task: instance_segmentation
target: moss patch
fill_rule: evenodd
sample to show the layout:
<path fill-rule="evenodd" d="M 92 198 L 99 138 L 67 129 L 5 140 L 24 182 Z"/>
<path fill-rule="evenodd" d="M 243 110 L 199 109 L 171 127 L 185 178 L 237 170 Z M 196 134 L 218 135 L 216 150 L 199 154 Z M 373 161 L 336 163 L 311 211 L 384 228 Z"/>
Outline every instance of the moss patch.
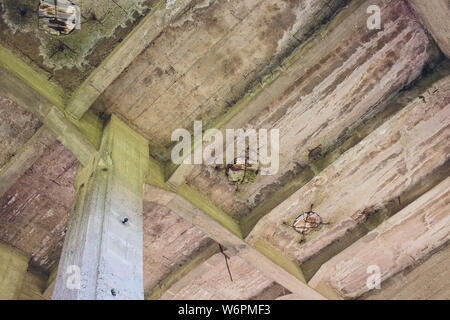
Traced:
<path fill-rule="evenodd" d="M 253 247 L 260 252 L 265 256 L 298 279 L 306 283 L 305 278 L 302 271 L 299 266 L 280 251 L 270 245 L 269 243 L 262 239 L 258 239 L 254 244 Z"/>
<path fill-rule="evenodd" d="M 202 195 L 201 193 L 185 184 L 178 188 L 177 193 L 186 199 L 194 205 L 219 223 L 224 227 L 237 236 L 241 239 L 243 239 L 242 233 L 240 229 L 239 225 L 234 219 L 214 205 L 211 200 Z"/>
<path fill-rule="evenodd" d="M 53 35 L 39 28 L 38 13 L 39 0 L 2 0 L 3 5 L 0 23 L 0 43 L 12 50 L 23 59 L 35 64 L 41 68 L 51 77 L 60 82 L 65 90 L 74 91 L 114 48 L 130 31 L 157 1 L 153 0 L 124 0 L 120 1 L 92 0 L 71 0 L 81 8 L 81 29 L 75 30 L 68 35 Z"/>

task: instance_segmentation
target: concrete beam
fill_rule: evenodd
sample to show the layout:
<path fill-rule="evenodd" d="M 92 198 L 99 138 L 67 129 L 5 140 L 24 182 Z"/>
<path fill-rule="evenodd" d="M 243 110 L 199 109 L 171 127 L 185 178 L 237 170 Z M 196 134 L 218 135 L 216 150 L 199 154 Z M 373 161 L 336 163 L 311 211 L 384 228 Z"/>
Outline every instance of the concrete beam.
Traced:
<path fill-rule="evenodd" d="M 42 295 L 45 288 L 46 282 L 47 277 L 43 274 L 34 270 L 28 270 L 25 275 L 22 286 L 21 291 L 17 299 L 20 300 L 46 300 L 50 299 Z"/>
<path fill-rule="evenodd" d="M 329 22 L 320 27 L 305 41 L 300 43 L 280 64 L 276 65 L 263 76 L 258 83 L 212 124 L 211 128 L 270 128 L 274 122 L 281 128 L 294 127 L 302 127 L 306 116 L 310 125 L 296 135 L 285 137 L 289 141 L 280 152 L 288 154 L 283 159 L 290 165 L 280 163 L 285 171 L 264 180 L 266 185 L 259 187 L 269 189 L 267 181 L 278 179 L 293 162 L 291 153 L 299 151 L 298 139 L 305 138 L 301 157 L 295 157 L 296 162 L 306 165 L 307 149 L 322 144 L 323 151 L 335 143 L 334 137 L 338 137 L 340 128 L 349 127 L 361 120 L 362 116 L 371 109 L 375 109 L 384 99 L 397 92 L 411 81 L 419 76 L 423 66 L 433 51 L 418 53 L 417 47 L 425 48 L 428 40 L 420 25 L 416 23 L 413 16 L 401 1 L 395 1 L 388 5 L 382 1 L 352 1 Z M 167 169 L 167 181 L 174 189 L 182 185 L 193 169 L 193 165 L 183 164 L 177 166 L 170 164 Z M 382 8 L 383 30 L 368 30 L 367 25 L 367 8 L 371 5 L 377 5 Z M 390 86 L 364 85 L 371 82 L 370 78 L 378 78 L 382 82 L 389 82 Z M 257 182 L 246 194 L 240 194 L 243 198 L 260 192 Z M 342 92 L 354 92 L 354 94 L 338 94 L 334 91 L 338 84 L 345 87 Z M 391 53 L 400 51 L 400 40 L 402 48 L 402 60 Z M 311 170 L 306 170 L 304 180 L 311 178 Z M 195 141 L 193 151 L 201 145 L 201 141 Z M 331 105 L 326 97 L 334 96 L 334 101 Z M 353 71 L 358 69 L 364 70 L 358 75 Z M 404 19 L 395 18 L 400 12 Z M 300 98 L 294 94 L 303 91 Z M 291 105 L 283 110 L 282 104 Z M 407 69 L 404 64 L 411 60 Z M 414 34 L 412 42 L 410 34 Z M 290 113 L 292 117 L 284 117 Z M 285 184 L 277 180 L 277 184 Z M 309 75 L 312 81 L 307 81 Z"/>
<path fill-rule="evenodd" d="M 12 52 L 0 45 L 0 67 L 15 75 L 21 81 L 27 86 L 50 102 L 52 104 L 62 108 L 64 107 L 66 97 L 63 89 L 54 83 L 49 81 L 45 75 L 38 72 L 29 65 L 13 54 Z"/>
<path fill-rule="evenodd" d="M 281 296 L 275 299 L 276 300 L 301 300 L 301 296 L 300 298 L 297 294 L 286 294 L 288 295 Z"/>
<path fill-rule="evenodd" d="M 0 171 L 0 197 L 21 177 L 34 163 L 44 152 L 46 148 L 56 142 L 56 138 L 46 127 L 41 127 L 25 145 Z"/>
<path fill-rule="evenodd" d="M 64 111 L 47 100 L 31 87 L 15 75 L 0 67 L 0 94 L 9 98 L 26 110 L 34 114 L 56 137 L 64 146 L 68 148 L 83 165 L 90 165 L 97 153 L 97 148 L 100 142 L 100 134 L 103 125 L 99 119 L 91 113 L 86 115 L 82 120 L 76 121 L 67 117 Z"/>
<path fill-rule="evenodd" d="M 14 300 L 19 298 L 21 292 L 24 279 L 27 272 L 28 264 L 30 258 L 27 254 L 4 243 L 0 242 L 0 300 Z"/>
<path fill-rule="evenodd" d="M 433 37 L 444 54 L 450 59 L 450 18 L 449 20 L 450 12 L 450 3 L 446 0 L 431 0 L 427 1 L 419 0 L 408 0 L 411 6 L 421 19 L 428 30 Z"/>
<path fill-rule="evenodd" d="M 223 252 L 228 258 L 228 268 L 224 261 L 225 258 L 222 253 L 217 253 L 202 264 L 197 268 L 174 284 L 161 298 L 161 300 L 182 300 L 186 299 L 199 300 L 270 300 L 277 296 L 281 293 L 287 290 L 280 285 L 274 283 L 273 280 L 267 277 L 260 271 L 243 259 L 236 255 L 232 255 L 227 249 Z M 233 281 L 229 278 L 228 269 L 229 268 Z"/>
<path fill-rule="evenodd" d="M 371 300 L 450 300 L 450 268 L 450 247 L 448 243 L 428 258 L 423 261 L 416 261 L 409 267 L 392 277 L 384 281 L 381 286 L 381 290 L 373 290 L 360 297 L 360 299 Z"/>
<path fill-rule="evenodd" d="M 76 300 L 89 299 L 144 299 L 143 276 L 143 205 L 142 196 L 144 180 L 149 167 L 148 158 L 149 153 L 147 140 L 137 134 L 113 115 L 105 127 L 98 158 L 92 166 L 80 167 L 75 184 L 78 190 L 60 261 L 52 299 L 72 299 Z M 81 276 L 79 288 L 67 285 L 73 272 Z"/>
<path fill-rule="evenodd" d="M 258 108 L 252 108 L 252 102 L 259 96 L 263 96 L 267 101 L 267 95 L 261 94 L 269 85 L 277 80 L 279 76 L 287 71 L 287 67 L 299 58 L 298 51 L 306 45 L 302 42 L 291 54 L 280 63 L 267 70 L 258 83 L 250 89 L 236 102 L 231 107 L 228 111 L 217 118 L 209 128 L 221 129 L 228 128 L 238 128 L 242 127 L 254 116 L 260 111 L 265 104 L 258 103 Z M 193 170 L 194 166 L 190 164 L 175 165 L 171 163 L 166 167 L 167 184 L 175 189 L 182 185 Z M 333 7 L 332 11 L 338 11 L 342 4 L 340 1 L 333 1 L 329 5 Z M 193 154 L 195 149 L 201 147 L 203 141 L 194 141 L 191 153 Z M 309 28 L 304 28 L 298 32 L 299 34 Z M 208 138 L 205 134 L 204 139 Z M 321 10 L 325 11 L 326 9 Z"/>
<path fill-rule="evenodd" d="M 204 262 L 214 255 L 220 251 L 219 246 L 216 242 L 212 242 L 212 243 L 190 257 L 190 259 L 186 262 L 167 275 L 163 278 L 159 280 L 157 285 L 150 289 L 146 290 L 145 300 L 156 300 L 160 298 L 168 289 L 172 287 L 175 283 L 189 274 Z"/>
<path fill-rule="evenodd" d="M 56 278 L 58 271 L 58 267 L 57 267 L 53 269 L 48 278 L 46 283 L 45 288 L 43 291 L 43 295 L 48 299 L 51 299 L 54 289 L 56 280 Z"/>
<path fill-rule="evenodd" d="M 412 87 L 405 90 L 399 94 L 385 101 L 377 107 L 376 112 L 369 112 L 356 124 L 348 128 L 345 133 L 337 138 L 337 142 L 327 149 L 319 159 L 309 159 L 305 165 L 305 169 L 297 177 L 279 188 L 270 196 L 243 218 L 239 222 L 243 233 L 245 237 L 251 232 L 259 220 L 309 182 L 313 177 L 317 175 L 338 159 L 343 154 L 359 143 L 380 126 L 405 107 L 412 101 L 431 88 L 433 84 L 445 77 L 450 75 L 450 64 L 445 61 L 435 67 L 435 70 L 418 81 Z"/>
<path fill-rule="evenodd" d="M 389 217 L 397 212 L 442 181 L 449 173 L 447 140 L 449 139 L 450 89 L 450 77 L 446 77 L 432 86 L 358 144 L 348 151 L 309 182 L 259 221 L 246 240 L 253 245 L 262 241 L 268 243 L 284 253 L 291 261 L 300 266 L 307 279 L 310 279 L 322 264 L 349 246 Z M 320 215 L 325 225 L 303 236 L 289 226 L 300 214 L 309 210 L 314 203 L 314 211 Z"/>
<path fill-rule="evenodd" d="M 373 271 L 368 272 L 370 266 L 376 266 L 380 272 L 381 284 L 396 274 L 417 263 L 442 246 L 449 240 L 450 228 L 450 177 L 389 219 L 352 245 L 325 263 L 308 284 L 329 298 L 356 298 L 369 291 L 367 280 Z"/>
<path fill-rule="evenodd" d="M 122 72 L 163 30 L 169 24 L 181 14 L 195 1 L 189 0 L 179 0 L 171 1 L 170 5 L 164 0 L 160 0 L 152 9 L 152 10 L 114 50 L 89 77 L 73 95 L 68 103 L 67 110 L 74 118 L 81 119 L 82 117 L 92 104 L 100 95 Z"/>
<path fill-rule="evenodd" d="M 264 251 L 265 255 L 245 242 L 240 234 L 238 226 L 233 224 L 233 222 L 224 217 L 220 217 L 216 208 L 210 203 L 204 199 L 198 198 L 197 194 L 186 186 L 181 188 L 183 196 L 175 193 L 152 186 L 146 185 L 143 198 L 147 201 L 152 201 L 168 207 L 183 218 L 190 222 L 226 248 L 231 252 L 238 255 L 260 271 L 267 277 L 277 282 L 289 290 L 298 294 L 303 299 L 323 299 L 323 297 L 306 285 L 303 276 L 297 267 L 289 261 L 283 256 L 260 245 L 259 250 Z M 199 209 L 196 205 L 203 207 Z"/>

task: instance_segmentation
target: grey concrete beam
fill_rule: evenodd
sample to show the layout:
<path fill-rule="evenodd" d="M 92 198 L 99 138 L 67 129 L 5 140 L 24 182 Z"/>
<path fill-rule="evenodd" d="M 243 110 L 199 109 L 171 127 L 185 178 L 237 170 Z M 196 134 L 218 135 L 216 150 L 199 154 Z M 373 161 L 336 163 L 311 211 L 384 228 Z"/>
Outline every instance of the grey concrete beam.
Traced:
<path fill-rule="evenodd" d="M 146 291 L 145 300 L 155 300 L 161 298 L 162 295 L 178 281 L 189 275 L 194 270 L 199 266 L 210 258 L 210 257 L 219 252 L 219 246 L 216 242 L 212 241 L 209 245 L 203 248 L 199 251 L 192 255 L 188 261 L 184 263 L 168 274 L 163 278 L 158 281 L 157 285 L 147 290 Z"/>

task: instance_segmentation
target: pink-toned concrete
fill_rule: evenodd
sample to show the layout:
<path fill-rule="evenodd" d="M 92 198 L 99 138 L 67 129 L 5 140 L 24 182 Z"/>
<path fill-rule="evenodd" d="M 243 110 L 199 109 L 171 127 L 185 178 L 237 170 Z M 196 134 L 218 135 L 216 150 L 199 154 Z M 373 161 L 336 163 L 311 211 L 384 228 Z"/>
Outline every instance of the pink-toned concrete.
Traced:
<path fill-rule="evenodd" d="M 73 186 L 73 182 L 78 163 L 71 153 L 59 143 L 54 143 L 35 163 L 4 195 L 0 200 L 0 240 L 20 249 L 32 256 L 31 265 L 49 273 L 58 263 L 64 239 L 65 232 L 75 193 Z"/>

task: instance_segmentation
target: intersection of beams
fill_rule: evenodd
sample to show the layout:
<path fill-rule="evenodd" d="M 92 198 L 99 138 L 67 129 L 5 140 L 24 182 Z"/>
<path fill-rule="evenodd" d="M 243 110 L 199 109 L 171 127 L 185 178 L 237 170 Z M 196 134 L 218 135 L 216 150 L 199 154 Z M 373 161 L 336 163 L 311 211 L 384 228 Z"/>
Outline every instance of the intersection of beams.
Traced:
<path fill-rule="evenodd" d="M 47 87 L 53 87 L 46 79 L 41 79 L 39 74 L 24 62 L 14 56 L 5 49 L 0 46 L 0 94 L 7 97 L 26 110 L 34 114 L 57 138 L 62 144 L 68 148 L 83 165 L 89 165 L 95 156 L 99 145 L 103 124 L 94 114 L 88 113 L 79 121 L 74 120 L 67 115 L 60 99 L 51 102 L 53 96 L 51 92 L 47 92 Z M 22 80 L 23 73 L 27 75 L 33 80 L 26 81 Z M 36 88 L 35 81 L 45 88 Z"/>
<path fill-rule="evenodd" d="M 189 0 L 175 0 L 171 5 L 169 10 L 166 6 L 166 1 L 159 1 L 140 23 L 103 62 L 89 77 L 73 95 L 69 101 L 67 108 L 68 113 L 77 119 L 81 119 L 92 104 L 100 95 L 122 72 L 162 31 L 170 22 L 186 10 L 195 1 Z"/>
<path fill-rule="evenodd" d="M 368 232 L 431 189 L 449 175 L 448 150 L 446 143 L 450 133 L 448 127 L 449 111 L 450 76 L 436 83 L 422 95 L 423 99 L 417 98 L 327 168 L 260 220 L 247 238 L 252 245 L 264 240 L 276 247 L 302 268 L 308 281 L 322 264 L 353 243 Z M 299 214 L 299 208 L 308 208 L 314 203 L 314 211 L 319 213 L 325 225 L 304 237 L 288 226 Z M 356 185 L 358 192 L 354 192 Z"/>
<path fill-rule="evenodd" d="M 204 232 L 211 238 L 292 292 L 286 299 L 354 298 L 367 294 L 363 269 L 349 282 L 334 282 L 335 265 L 346 265 L 369 249 L 365 260 L 379 265 L 386 271 L 383 278 L 389 278 L 412 265 L 411 259 L 426 259 L 433 251 L 446 246 L 448 227 L 448 179 L 442 182 L 449 169 L 445 144 L 448 139 L 448 112 L 449 77 L 443 79 L 406 106 L 394 103 L 369 124 L 367 132 L 350 134 L 337 154 L 330 151 L 328 159 L 312 165 L 306 175 L 290 185 L 256 209 L 243 221 L 238 221 L 216 206 L 212 200 L 184 182 L 193 169 L 192 164 L 165 168 L 149 157 L 148 142 L 114 115 L 104 123 L 88 109 L 99 96 L 168 24 L 194 5 L 197 1 L 179 0 L 172 4 L 178 9 L 168 12 L 163 0 L 94 72 L 71 98 L 66 109 L 66 97 L 64 92 L 0 46 L 0 93 L 34 114 L 45 125 L 0 172 L 0 195 L 4 193 L 34 162 L 56 138 L 71 151 L 81 164 L 75 185 L 78 191 L 57 277 L 49 279 L 47 293 L 52 292 L 55 299 L 144 299 L 158 299 L 172 286 L 219 251 L 217 244 L 213 243 L 194 255 L 185 263 L 172 271 L 151 288 L 142 288 L 142 200 L 151 201 L 167 207 Z M 218 118 L 212 127 L 221 129 L 242 127 L 277 98 L 270 92 L 287 91 L 292 82 L 308 73 L 304 65 L 314 65 L 321 56 L 313 48 L 321 48 L 323 56 L 348 34 L 352 23 L 362 20 L 363 1 L 354 1 L 328 25 L 319 30 L 266 76 L 225 114 Z M 312 202 L 331 227 L 326 226 L 317 234 L 306 237 L 306 244 L 299 246 L 299 235 L 286 229 L 286 222 L 297 216 L 299 207 L 308 208 Z M 448 40 L 441 37 L 435 23 L 430 22 L 430 11 L 445 15 L 449 8 L 440 0 L 431 5 L 409 0 L 448 58 Z M 407 240 L 415 249 L 389 247 L 382 249 L 394 257 L 399 256 L 396 250 L 409 251 L 400 261 L 380 259 L 376 253 L 383 244 L 395 242 L 397 236 Z M 68 272 L 72 266 L 78 266 L 84 276 L 80 291 L 67 288 Z M 9 279 L 2 279 L 0 286 L 8 287 L 8 298 L 17 297 L 24 272 Z M 22 270 L 28 259 L 0 246 L 0 253 L 13 257 L 17 263 L 4 266 L 9 270 Z M 421 51 L 423 59 L 416 54 L 418 68 L 412 69 L 408 79 L 398 80 L 396 90 L 417 76 L 429 56 Z M 365 207 L 361 207 L 361 199 L 351 195 L 355 182 L 366 192 Z M 343 279 L 354 270 L 350 267 L 340 269 L 337 276 Z M 417 33 L 418 45 L 427 38 Z M 424 220 L 424 229 L 412 230 Z M 448 30 L 448 24 L 444 18 L 443 29 Z M 166 182 L 164 168 L 170 175 Z M 348 127 L 350 122 L 342 122 L 342 126 Z M 341 38 L 334 35 L 342 31 Z M 342 23 L 341 29 L 333 28 Z M 197 141 L 194 148 L 203 142 Z"/>
<path fill-rule="evenodd" d="M 385 281 L 394 275 L 411 266 L 417 261 L 421 260 L 446 244 L 450 230 L 450 203 L 448 199 L 448 193 L 450 189 L 450 178 L 447 179 L 413 203 L 360 239 L 351 246 L 325 263 L 311 280 L 309 284 L 330 298 L 337 299 L 358 297 L 370 291 L 370 286 L 367 285 L 368 272 L 378 271 L 381 279 Z M 353 274 L 351 279 L 347 277 L 349 273 Z"/>
<path fill-rule="evenodd" d="M 299 269 L 290 261 L 277 254 L 271 254 L 267 248 L 258 248 L 267 255 L 250 246 L 239 234 L 238 227 L 218 216 L 215 208 L 208 204 L 202 208 L 207 212 L 203 211 L 190 202 L 191 198 L 186 199 L 182 196 L 175 193 L 147 185 L 144 194 L 144 200 L 157 202 L 171 209 L 183 218 L 190 222 L 233 253 L 238 255 L 260 271 L 266 276 L 280 284 L 303 299 L 324 299 L 322 296 L 307 286 L 303 276 Z M 276 264 L 281 262 L 282 266 Z"/>
<path fill-rule="evenodd" d="M 125 125 L 113 115 L 105 127 L 98 157 L 92 167 L 87 166 L 79 169 L 76 183 L 78 189 L 59 266 L 52 299 L 144 299 L 143 278 L 143 203 L 142 193 L 145 175 L 148 169 L 148 145 L 146 140 Z M 80 279 L 74 279 L 74 288 L 68 285 L 72 278 L 72 273 Z"/>

